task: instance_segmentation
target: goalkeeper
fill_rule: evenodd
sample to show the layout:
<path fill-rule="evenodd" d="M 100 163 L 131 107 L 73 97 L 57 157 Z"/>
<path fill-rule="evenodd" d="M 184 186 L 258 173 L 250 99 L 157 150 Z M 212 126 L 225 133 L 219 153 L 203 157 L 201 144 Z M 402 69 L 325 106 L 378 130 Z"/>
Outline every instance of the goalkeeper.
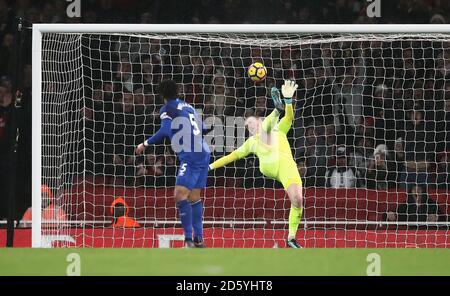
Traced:
<path fill-rule="evenodd" d="M 259 159 L 260 169 L 263 175 L 277 180 L 281 182 L 288 195 L 291 202 L 291 206 L 289 216 L 289 231 L 286 246 L 292 248 L 301 248 L 296 239 L 296 235 L 302 214 L 302 203 L 303 197 L 302 186 L 302 182 L 287 139 L 287 133 L 291 127 L 294 116 L 292 102 L 292 98 L 298 86 L 294 81 L 286 80 L 281 90 L 285 101 L 285 106 L 283 106 L 278 89 L 272 88 L 271 94 L 276 108 L 261 124 L 261 119 L 254 117 L 249 117 L 246 121 L 246 126 L 252 136 L 247 139 L 243 145 L 228 155 L 221 158 L 210 164 L 209 169 L 216 169 L 232 162 L 245 157 L 251 153 L 256 154 Z M 285 116 L 279 121 L 280 112 L 285 109 Z"/>

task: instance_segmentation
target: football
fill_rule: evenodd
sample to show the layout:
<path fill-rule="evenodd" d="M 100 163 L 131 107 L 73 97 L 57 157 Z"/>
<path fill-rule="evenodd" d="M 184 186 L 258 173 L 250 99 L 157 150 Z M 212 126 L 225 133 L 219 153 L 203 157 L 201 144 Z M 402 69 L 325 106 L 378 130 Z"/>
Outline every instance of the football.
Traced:
<path fill-rule="evenodd" d="M 265 66 L 260 62 L 255 62 L 248 67 L 247 73 L 250 79 L 255 82 L 259 82 L 263 81 L 266 77 L 267 73 L 267 70 Z"/>

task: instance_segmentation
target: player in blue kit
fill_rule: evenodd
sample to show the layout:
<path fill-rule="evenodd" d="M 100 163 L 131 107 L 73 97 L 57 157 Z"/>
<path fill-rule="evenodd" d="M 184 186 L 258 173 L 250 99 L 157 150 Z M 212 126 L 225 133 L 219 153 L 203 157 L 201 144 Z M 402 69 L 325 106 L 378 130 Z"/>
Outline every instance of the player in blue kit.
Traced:
<path fill-rule="evenodd" d="M 135 150 L 136 154 L 141 154 L 147 146 L 162 143 L 166 137 L 170 139 L 172 149 L 176 153 L 180 163 L 176 179 L 176 184 L 174 193 L 177 206 L 185 237 L 185 247 L 196 247 L 201 248 L 205 247 L 203 240 L 203 226 L 202 222 L 203 210 L 203 204 L 200 197 L 201 189 L 206 187 L 210 157 L 210 150 L 203 137 L 204 127 L 203 123 L 193 107 L 178 97 L 177 84 L 172 80 L 163 80 L 160 85 L 160 96 L 164 99 L 165 105 L 160 109 L 161 126 L 159 130 L 152 136 L 148 138 L 145 142 L 138 145 Z"/>

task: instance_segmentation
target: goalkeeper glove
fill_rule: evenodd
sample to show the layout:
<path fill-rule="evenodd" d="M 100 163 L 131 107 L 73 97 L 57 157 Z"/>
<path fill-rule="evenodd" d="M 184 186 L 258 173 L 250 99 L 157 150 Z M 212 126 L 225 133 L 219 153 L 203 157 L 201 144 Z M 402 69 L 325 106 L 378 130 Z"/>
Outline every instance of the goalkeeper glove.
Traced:
<path fill-rule="evenodd" d="M 280 97 L 280 93 L 278 89 L 276 87 L 272 87 L 271 92 L 271 97 L 273 101 L 275 108 L 280 112 L 282 112 L 284 110 L 284 106 L 282 101 Z"/>
<path fill-rule="evenodd" d="M 285 80 L 285 82 L 281 88 L 283 96 L 287 105 L 292 103 L 292 98 L 294 94 L 298 87 L 298 85 L 294 82 L 296 81 Z"/>

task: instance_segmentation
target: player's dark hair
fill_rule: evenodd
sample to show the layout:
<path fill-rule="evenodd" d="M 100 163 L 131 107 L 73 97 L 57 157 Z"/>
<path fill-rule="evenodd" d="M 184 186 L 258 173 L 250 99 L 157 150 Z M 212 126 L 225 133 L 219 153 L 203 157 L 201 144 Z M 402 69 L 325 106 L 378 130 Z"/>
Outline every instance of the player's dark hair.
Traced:
<path fill-rule="evenodd" d="M 176 99 L 178 95 L 178 88 L 176 82 L 172 80 L 165 80 L 160 83 L 159 88 L 160 96 L 164 99 L 168 99 L 168 100 L 172 99 Z"/>

